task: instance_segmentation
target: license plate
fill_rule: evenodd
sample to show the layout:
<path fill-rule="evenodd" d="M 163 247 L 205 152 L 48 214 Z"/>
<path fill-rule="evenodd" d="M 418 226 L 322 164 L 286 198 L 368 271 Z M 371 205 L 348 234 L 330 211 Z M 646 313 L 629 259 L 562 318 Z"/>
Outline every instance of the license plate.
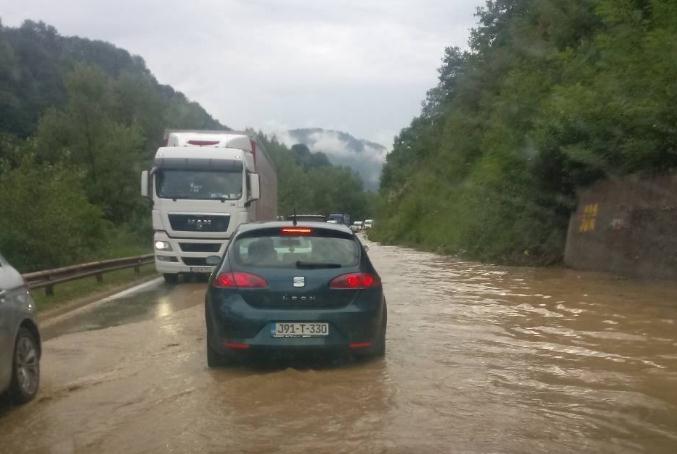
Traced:
<path fill-rule="evenodd" d="M 329 323 L 324 323 L 312 322 L 304 323 L 294 322 L 296 323 L 279 322 L 274 324 L 271 330 L 271 335 L 274 337 L 317 337 L 328 336 L 329 332 Z"/>
<path fill-rule="evenodd" d="M 195 267 L 190 267 L 190 272 L 197 273 L 211 273 L 212 271 L 212 267 L 210 266 L 193 266 Z"/>

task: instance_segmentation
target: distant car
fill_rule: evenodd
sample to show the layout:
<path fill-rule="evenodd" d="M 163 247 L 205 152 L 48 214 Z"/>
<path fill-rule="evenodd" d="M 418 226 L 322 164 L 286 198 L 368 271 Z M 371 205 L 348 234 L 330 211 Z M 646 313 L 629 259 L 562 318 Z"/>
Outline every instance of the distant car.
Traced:
<path fill-rule="evenodd" d="M 212 256 L 209 262 L 216 266 L 209 283 L 205 304 L 207 339 L 207 362 L 209 367 L 224 365 L 249 354 L 269 354 L 282 351 L 349 352 L 357 356 L 385 356 L 387 309 L 380 279 L 364 248 L 352 232 L 346 226 L 321 223 L 266 222 L 268 223 L 242 225 L 234 235 L 224 257 Z"/>
<path fill-rule="evenodd" d="M 287 216 L 287 220 L 291 220 L 295 217 L 297 222 L 325 222 L 327 218 L 323 215 L 313 214 L 300 214 L 298 215 L 291 215 Z"/>
<path fill-rule="evenodd" d="M 351 225 L 350 219 L 350 215 L 346 213 L 331 213 L 328 217 L 328 221 L 326 222 L 330 222 L 339 224 L 343 224 L 347 226 Z"/>
<path fill-rule="evenodd" d="M 40 373 L 41 342 L 36 317 L 36 306 L 21 276 L 4 258 L 0 255 L 0 393 L 8 392 L 11 401 L 18 403 L 25 403 L 33 399 L 37 393 L 39 387 Z"/>
<path fill-rule="evenodd" d="M 371 219 L 366 219 L 364 222 L 364 229 L 369 229 L 373 227 L 373 220 Z"/>
<path fill-rule="evenodd" d="M 363 228 L 363 222 L 361 221 L 355 221 L 350 227 L 353 232 L 358 232 L 362 230 Z"/>

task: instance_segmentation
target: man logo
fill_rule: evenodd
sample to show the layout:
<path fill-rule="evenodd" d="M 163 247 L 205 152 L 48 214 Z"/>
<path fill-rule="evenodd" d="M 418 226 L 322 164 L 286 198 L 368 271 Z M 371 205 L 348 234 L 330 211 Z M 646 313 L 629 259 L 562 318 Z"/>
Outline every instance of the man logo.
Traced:
<path fill-rule="evenodd" d="M 190 218 L 192 219 L 188 219 L 187 224 L 192 227 L 196 230 L 202 230 L 206 228 L 207 227 L 211 227 L 212 223 L 212 219 L 208 219 Z"/>
<path fill-rule="evenodd" d="M 306 286 L 305 285 L 305 278 L 303 277 L 293 277 L 293 286 L 298 288 Z"/>

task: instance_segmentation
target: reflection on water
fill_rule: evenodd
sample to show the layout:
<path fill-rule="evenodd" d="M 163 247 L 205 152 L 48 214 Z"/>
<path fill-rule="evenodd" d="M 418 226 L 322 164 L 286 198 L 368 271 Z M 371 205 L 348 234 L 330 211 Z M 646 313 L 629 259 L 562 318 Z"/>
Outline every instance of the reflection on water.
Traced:
<path fill-rule="evenodd" d="M 504 268 L 466 262 L 396 247 L 370 246 L 370 254 L 382 277 L 389 304 L 388 354 L 386 360 L 358 363 L 315 363 L 282 361 L 271 366 L 250 365 L 219 370 L 205 368 L 203 301 L 204 285 L 191 284 L 160 288 L 119 302 L 121 307 L 106 307 L 61 327 L 72 334 L 55 338 L 45 345 L 44 379 L 41 401 L 0 416 L 0 438 L 11 452 L 29 451 L 98 452 L 407 452 L 677 452 L 677 286 L 664 282 L 637 282 L 606 275 L 559 269 Z M 78 332 L 84 325 L 102 329 Z M 133 320 L 139 323 L 104 328 Z"/>
<path fill-rule="evenodd" d="M 201 303 L 205 288 L 205 284 L 193 284 L 187 283 L 176 287 L 164 284 L 155 285 L 138 293 L 113 299 L 78 312 L 76 316 L 67 318 L 43 327 L 42 332 L 43 338 L 48 339 L 60 335 L 82 331 L 93 330 L 156 318 L 166 317 L 173 313 Z"/>

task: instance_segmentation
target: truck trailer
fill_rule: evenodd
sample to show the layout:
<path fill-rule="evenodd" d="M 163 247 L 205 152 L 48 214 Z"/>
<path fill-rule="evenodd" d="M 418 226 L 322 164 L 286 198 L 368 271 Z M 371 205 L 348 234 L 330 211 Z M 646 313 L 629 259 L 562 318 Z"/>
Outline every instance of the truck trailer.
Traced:
<path fill-rule="evenodd" d="M 180 274 L 210 274 L 213 268 L 207 264 L 207 257 L 224 253 L 232 233 L 243 223 L 276 219 L 277 212 L 277 177 L 272 162 L 261 145 L 245 132 L 188 130 L 168 130 L 165 134 L 165 145 L 158 149 L 151 169 L 141 173 L 141 193 L 152 200 L 152 218 L 155 267 L 168 283 L 176 283 Z"/>

